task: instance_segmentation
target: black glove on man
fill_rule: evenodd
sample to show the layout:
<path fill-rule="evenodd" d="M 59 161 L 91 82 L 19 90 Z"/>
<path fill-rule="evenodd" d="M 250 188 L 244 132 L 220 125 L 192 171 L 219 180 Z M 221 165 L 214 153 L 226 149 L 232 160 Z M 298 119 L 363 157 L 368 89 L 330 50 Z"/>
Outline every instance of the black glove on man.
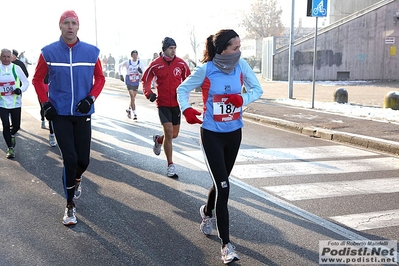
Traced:
<path fill-rule="evenodd" d="M 143 72 L 141 68 L 139 66 L 138 69 L 137 69 L 140 74 L 144 73 Z"/>
<path fill-rule="evenodd" d="M 120 75 L 120 79 L 123 83 L 124 81 L 124 79 L 123 75 Z"/>
<path fill-rule="evenodd" d="M 87 96 L 86 98 L 80 101 L 79 102 L 76 106 L 77 107 L 76 110 L 78 112 L 86 114 L 91 110 L 91 107 L 94 102 L 92 96 Z"/>
<path fill-rule="evenodd" d="M 155 93 L 153 93 L 149 96 L 149 100 L 152 102 L 154 102 L 156 100 L 157 96 Z"/>
<path fill-rule="evenodd" d="M 14 93 L 18 95 L 21 95 L 22 92 L 20 88 L 18 88 L 14 90 Z"/>
<path fill-rule="evenodd" d="M 55 107 L 49 102 L 45 102 L 43 105 L 44 110 L 44 114 L 47 120 L 51 121 L 52 120 L 57 116 L 57 113 Z"/>

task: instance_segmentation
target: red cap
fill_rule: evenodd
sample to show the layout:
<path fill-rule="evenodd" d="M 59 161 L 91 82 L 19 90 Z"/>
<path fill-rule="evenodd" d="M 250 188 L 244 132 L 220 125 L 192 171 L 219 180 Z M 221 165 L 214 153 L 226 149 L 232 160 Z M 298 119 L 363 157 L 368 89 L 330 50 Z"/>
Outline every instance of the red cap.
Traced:
<path fill-rule="evenodd" d="M 61 25 L 63 21 L 67 18 L 71 18 L 75 19 L 79 26 L 79 20 L 77 15 L 74 10 L 69 10 L 67 11 L 66 11 L 62 14 L 60 18 L 59 25 Z"/>

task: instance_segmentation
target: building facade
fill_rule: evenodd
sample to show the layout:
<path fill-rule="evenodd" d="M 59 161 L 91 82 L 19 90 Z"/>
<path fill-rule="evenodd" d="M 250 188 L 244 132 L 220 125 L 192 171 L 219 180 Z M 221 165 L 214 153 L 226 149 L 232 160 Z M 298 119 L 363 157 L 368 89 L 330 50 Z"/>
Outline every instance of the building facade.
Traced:
<path fill-rule="evenodd" d="M 316 70 L 315 80 L 323 81 L 328 80 L 397 80 L 399 76 L 399 64 L 397 47 L 399 42 L 399 0 L 392 0 L 374 1 L 360 0 L 366 4 L 373 3 L 367 7 L 333 22 L 327 26 L 318 30 L 316 60 L 315 64 Z M 293 75 L 294 80 L 313 80 L 314 33 L 303 38 L 294 41 L 294 52 Z M 289 60 L 289 47 L 285 46 L 265 54 L 265 51 L 271 47 L 263 47 L 262 62 L 266 62 L 271 65 L 262 65 L 262 76 L 274 80 L 288 80 Z M 335 8 L 351 1 L 329 0 L 336 3 Z M 269 39 L 262 44 L 272 45 Z M 352 7 L 353 3 L 347 5 Z M 334 18 L 339 17 L 335 14 Z M 269 56 L 273 58 L 264 58 Z"/>

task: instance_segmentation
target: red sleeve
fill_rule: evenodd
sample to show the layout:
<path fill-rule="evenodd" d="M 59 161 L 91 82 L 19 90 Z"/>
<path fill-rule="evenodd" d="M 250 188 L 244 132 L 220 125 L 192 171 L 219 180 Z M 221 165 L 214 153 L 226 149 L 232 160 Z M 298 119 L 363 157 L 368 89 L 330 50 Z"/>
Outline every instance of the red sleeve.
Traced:
<path fill-rule="evenodd" d="M 93 96 L 97 99 L 103 88 L 105 83 L 105 77 L 103 73 L 102 66 L 100 59 L 98 59 L 95 66 L 94 71 L 94 83 L 91 90 L 89 94 L 89 96 Z"/>
<path fill-rule="evenodd" d="M 32 83 L 34 86 L 35 90 L 40 102 L 43 103 L 48 101 L 48 97 L 47 92 L 48 90 L 46 85 L 44 82 L 44 80 L 48 71 L 48 67 L 41 53 L 38 60 L 38 61 L 32 81 Z"/>
<path fill-rule="evenodd" d="M 189 75 L 190 77 L 191 72 L 189 67 L 185 61 L 183 59 L 183 61 L 185 64 L 185 73 L 183 75 L 183 82 Z"/>
<path fill-rule="evenodd" d="M 154 75 L 152 71 L 153 64 L 151 63 L 150 65 L 143 74 L 142 78 L 143 92 L 147 99 L 149 98 L 149 97 L 153 92 L 151 88 L 152 81 L 154 77 Z"/>

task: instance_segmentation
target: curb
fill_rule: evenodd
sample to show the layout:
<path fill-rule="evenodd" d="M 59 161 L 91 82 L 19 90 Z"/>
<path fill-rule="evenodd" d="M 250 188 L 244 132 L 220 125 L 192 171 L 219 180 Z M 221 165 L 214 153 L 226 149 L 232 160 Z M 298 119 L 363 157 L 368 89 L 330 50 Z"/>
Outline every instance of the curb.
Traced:
<path fill-rule="evenodd" d="M 327 140 L 350 144 L 358 146 L 365 148 L 384 152 L 392 154 L 397 155 L 399 154 L 399 143 L 397 142 L 391 141 L 360 135 L 329 130 L 328 129 L 313 127 L 304 127 L 297 123 L 260 115 L 249 113 L 244 112 L 243 117 L 250 119 L 257 122 L 275 126 L 275 127 L 287 130 L 306 135 L 311 137 L 320 138 Z"/>

